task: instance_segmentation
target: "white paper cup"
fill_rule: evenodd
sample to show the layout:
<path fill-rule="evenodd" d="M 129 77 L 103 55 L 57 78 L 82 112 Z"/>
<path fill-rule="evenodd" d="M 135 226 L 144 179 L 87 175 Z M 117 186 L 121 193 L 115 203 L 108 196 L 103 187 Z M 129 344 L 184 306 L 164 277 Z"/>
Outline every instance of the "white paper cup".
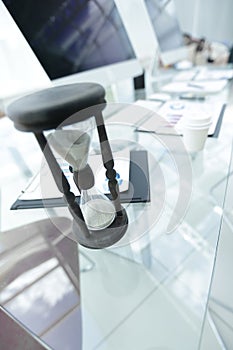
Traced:
<path fill-rule="evenodd" d="M 196 152 L 201 151 L 204 147 L 208 133 L 209 128 L 212 122 L 211 120 L 211 116 L 210 116 L 205 113 L 199 111 L 196 113 L 191 113 L 187 115 L 184 116 L 183 123 L 183 141 L 188 152 Z"/>

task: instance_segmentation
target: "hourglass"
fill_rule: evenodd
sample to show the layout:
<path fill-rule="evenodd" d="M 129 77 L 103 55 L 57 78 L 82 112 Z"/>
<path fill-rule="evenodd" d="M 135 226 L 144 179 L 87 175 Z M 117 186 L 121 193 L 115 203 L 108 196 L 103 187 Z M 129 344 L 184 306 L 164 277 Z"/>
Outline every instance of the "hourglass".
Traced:
<path fill-rule="evenodd" d="M 13 121 L 16 128 L 22 131 L 33 132 L 42 150 L 53 175 L 54 179 L 59 190 L 62 194 L 73 217 L 73 233 L 79 243 L 90 248 L 103 248 L 113 245 L 123 237 L 127 229 L 128 223 L 127 214 L 120 201 L 119 188 L 114 167 L 114 162 L 103 118 L 102 111 L 105 107 L 105 91 L 101 85 L 90 83 L 78 83 L 48 88 L 17 99 L 7 107 L 7 114 Z M 94 119 L 97 130 L 103 165 L 106 170 L 110 197 L 100 192 L 95 185 L 95 177 L 92 169 L 88 162 L 88 158 L 91 140 L 88 125 Z M 69 183 L 56 159 L 55 153 L 60 155 L 69 165 L 76 185 L 80 193 L 79 199 L 71 192 Z M 44 133 L 53 130 L 46 135 Z"/>
<path fill-rule="evenodd" d="M 66 130 L 57 130 L 49 135 L 47 138 L 52 148 L 64 159 L 70 164 L 70 170 L 73 174 L 74 182 L 79 190 L 80 194 L 80 202 L 79 204 L 87 226 L 90 230 L 100 230 L 106 228 L 114 221 L 116 213 L 114 205 L 110 199 L 105 194 L 101 193 L 95 185 L 95 178 L 92 169 L 88 163 L 88 156 L 90 147 L 91 137 L 87 132 L 83 132 L 79 129 L 70 129 Z"/>

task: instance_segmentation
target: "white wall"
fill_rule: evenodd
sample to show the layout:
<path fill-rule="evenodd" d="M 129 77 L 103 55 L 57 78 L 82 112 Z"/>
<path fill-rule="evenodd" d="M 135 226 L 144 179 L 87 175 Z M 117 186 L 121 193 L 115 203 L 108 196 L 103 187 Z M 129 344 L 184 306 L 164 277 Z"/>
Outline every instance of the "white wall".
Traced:
<path fill-rule="evenodd" d="M 177 13 L 181 26 L 183 30 L 199 37 L 203 36 L 210 40 L 233 43 L 233 21 L 232 17 L 233 11 L 233 0 L 174 0 L 176 5 Z"/>
<path fill-rule="evenodd" d="M 232 18 L 233 10 L 233 0 L 206 0 L 201 2 L 199 14 L 199 25 L 197 29 L 198 33 L 203 33 L 208 38 L 222 41 L 226 40 L 232 42 L 233 42 L 233 22 Z"/>
<path fill-rule="evenodd" d="M 9 14 L 1 0 L 0 1 L 0 75 L 1 79 L 0 92 L 0 100 L 28 91 L 44 87 L 50 85 L 50 80 L 27 43 Z"/>
<path fill-rule="evenodd" d="M 181 28 L 183 31 L 184 32 L 191 33 L 189 34 L 193 33 L 193 23 L 195 8 L 196 7 L 195 4 L 198 0 L 173 0 L 175 4 L 176 8 L 177 15 Z"/>

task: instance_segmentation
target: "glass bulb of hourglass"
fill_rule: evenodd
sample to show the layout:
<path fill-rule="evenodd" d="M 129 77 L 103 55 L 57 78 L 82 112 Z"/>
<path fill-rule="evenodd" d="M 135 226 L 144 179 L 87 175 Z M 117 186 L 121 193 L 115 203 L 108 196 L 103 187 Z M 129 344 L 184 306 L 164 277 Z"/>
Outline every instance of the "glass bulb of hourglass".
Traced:
<path fill-rule="evenodd" d="M 107 227 L 114 221 L 116 214 L 115 208 L 113 204 L 109 198 L 100 192 L 99 192 L 97 188 L 93 187 L 90 189 L 81 191 L 80 203 L 80 207 L 82 211 L 85 221 L 89 229 L 94 230 L 99 230 L 103 229 Z"/>
<path fill-rule="evenodd" d="M 85 167 L 87 163 L 88 156 L 90 143 L 90 136 L 86 133 L 82 131 L 78 130 L 56 130 L 47 137 L 49 142 L 56 152 L 72 166 L 73 170 L 78 170 Z"/>

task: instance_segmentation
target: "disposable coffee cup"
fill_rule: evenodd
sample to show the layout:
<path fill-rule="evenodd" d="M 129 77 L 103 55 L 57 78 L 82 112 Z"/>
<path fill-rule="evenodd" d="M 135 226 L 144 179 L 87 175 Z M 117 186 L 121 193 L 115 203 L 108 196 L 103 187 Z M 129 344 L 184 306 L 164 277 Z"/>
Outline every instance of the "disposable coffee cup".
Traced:
<path fill-rule="evenodd" d="M 191 112 L 183 117 L 183 141 L 186 148 L 188 152 L 197 152 L 203 150 L 208 134 L 208 132 L 209 128 L 212 123 L 212 119 L 211 116 L 205 113 L 200 111 L 196 111 L 195 113 L 191 113 Z"/>

